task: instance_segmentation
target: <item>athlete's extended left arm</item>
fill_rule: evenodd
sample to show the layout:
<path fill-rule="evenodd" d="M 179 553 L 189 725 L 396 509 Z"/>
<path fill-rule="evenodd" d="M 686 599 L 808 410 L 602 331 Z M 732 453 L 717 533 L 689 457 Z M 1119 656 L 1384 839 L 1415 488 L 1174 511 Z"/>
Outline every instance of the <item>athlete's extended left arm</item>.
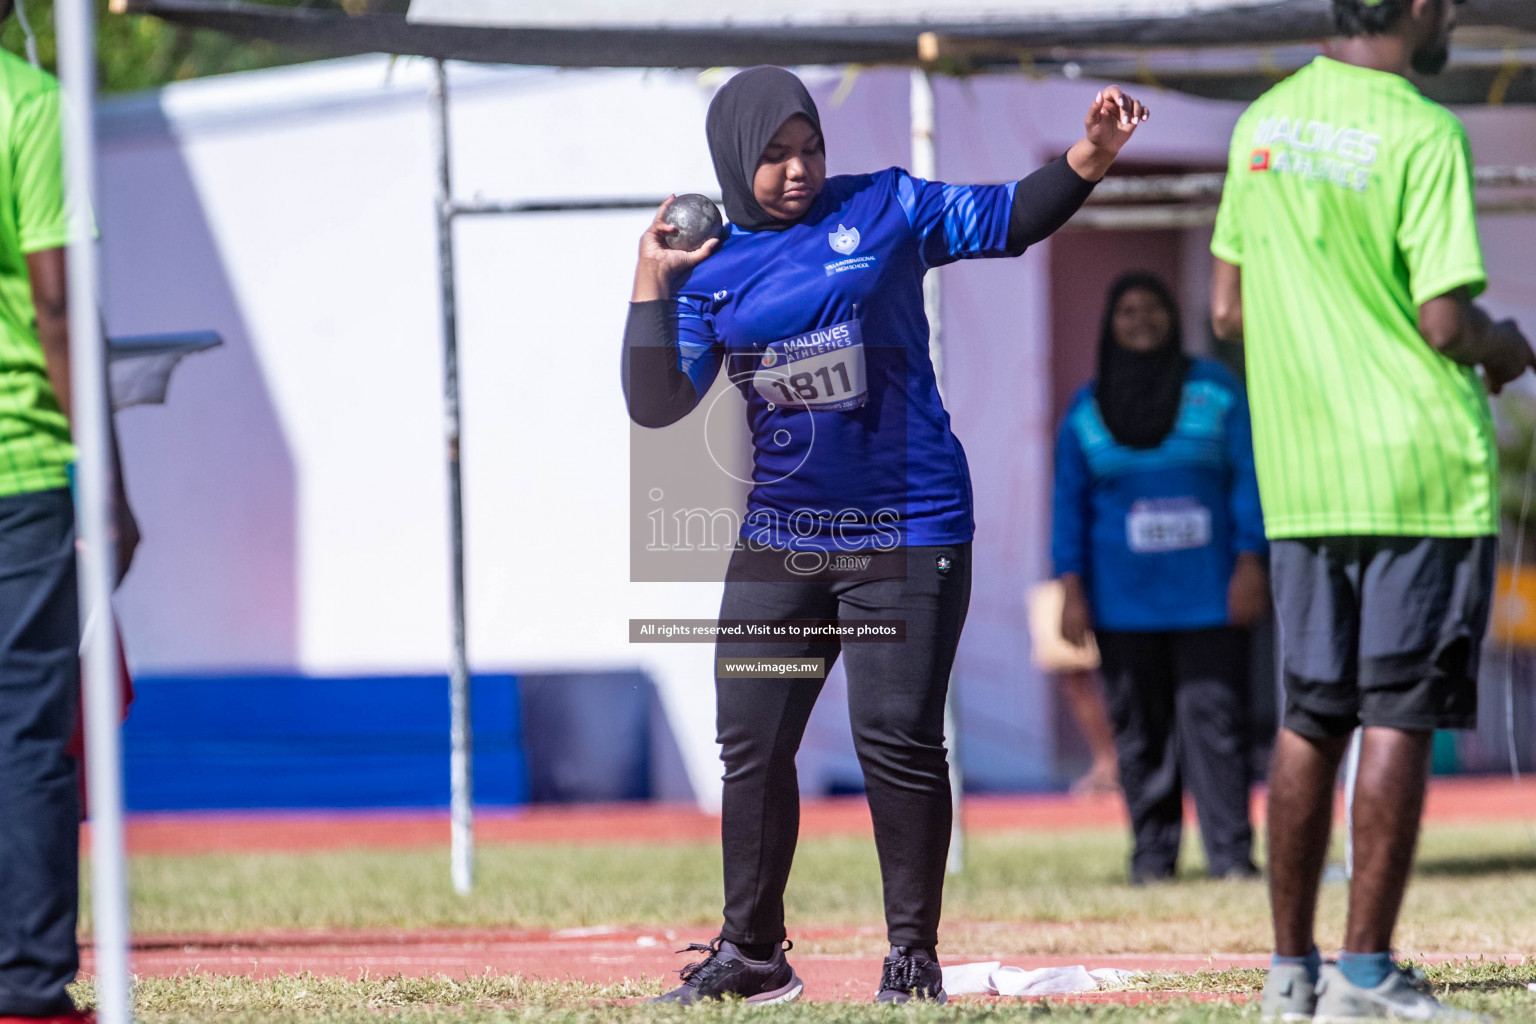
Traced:
<path fill-rule="evenodd" d="M 1062 157 L 1032 173 L 1017 184 L 1011 209 L 1007 241 L 1007 252 L 1016 255 L 1055 232 L 1075 214 L 1107 171 L 1138 126 L 1150 117 L 1150 111 L 1137 100 L 1124 94 L 1118 86 L 1110 85 L 1096 95 L 1085 120 L 1085 135 Z"/>

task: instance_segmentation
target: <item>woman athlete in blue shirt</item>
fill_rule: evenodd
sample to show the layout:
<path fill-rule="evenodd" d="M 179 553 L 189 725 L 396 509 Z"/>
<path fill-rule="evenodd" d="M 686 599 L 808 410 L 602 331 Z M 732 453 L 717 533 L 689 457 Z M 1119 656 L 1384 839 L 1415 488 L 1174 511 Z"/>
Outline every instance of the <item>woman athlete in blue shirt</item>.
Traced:
<path fill-rule="evenodd" d="M 631 417 L 644 426 L 665 426 L 688 414 L 723 368 L 744 396 L 754 452 L 753 485 L 726 581 L 721 620 L 816 620 L 848 625 L 872 618 L 900 624 L 900 642 L 842 644 L 835 636 L 793 643 L 719 642 L 719 658 L 845 658 L 854 741 L 865 778 L 883 879 L 889 942 L 878 1000 L 945 999 L 935 949 L 952 812 L 942 720 L 947 684 L 969 599 L 973 522 L 968 468 L 938 394 L 922 303 L 921 282 L 928 269 L 966 258 L 1017 255 L 1064 223 L 1084 201 L 1148 111 L 1114 86 L 1094 97 L 1081 142 L 1019 183 L 961 187 L 916 179 L 900 169 L 828 178 L 818 111 L 803 85 L 785 69 L 759 66 L 736 75 L 711 102 L 705 127 L 731 228 L 693 253 L 666 248 L 662 209 L 642 240 L 624 348 L 623 384 Z M 796 842 L 799 810 L 795 755 L 823 679 L 716 677 L 717 725 L 725 765 L 722 822 L 726 906 L 723 930 L 662 1000 L 687 1003 L 733 994 L 751 1002 L 792 1001 L 802 985 L 785 958 L 784 893 Z"/>

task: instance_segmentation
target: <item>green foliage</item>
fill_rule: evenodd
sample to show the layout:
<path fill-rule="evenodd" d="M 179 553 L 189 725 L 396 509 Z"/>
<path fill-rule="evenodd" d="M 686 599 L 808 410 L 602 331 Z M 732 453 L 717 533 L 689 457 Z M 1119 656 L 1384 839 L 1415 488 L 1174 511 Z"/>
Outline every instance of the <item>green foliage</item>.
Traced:
<path fill-rule="evenodd" d="M 97 0 L 98 89 L 104 94 L 128 92 L 156 87 L 170 82 L 230 72 L 255 69 L 312 59 L 314 54 L 261 41 L 243 41 L 212 31 L 181 28 L 148 16 L 111 14 L 105 0 Z M 38 57 L 45 68 L 56 73 L 56 45 L 52 0 L 26 0 L 26 13 L 38 38 Z M 16 16 L 12 15 L 0 30 L 0 45 L 14 54 L 25 56 L 24 34 Z M 294 5 L 292 0 L 285 0 L 283 6 Z"/>

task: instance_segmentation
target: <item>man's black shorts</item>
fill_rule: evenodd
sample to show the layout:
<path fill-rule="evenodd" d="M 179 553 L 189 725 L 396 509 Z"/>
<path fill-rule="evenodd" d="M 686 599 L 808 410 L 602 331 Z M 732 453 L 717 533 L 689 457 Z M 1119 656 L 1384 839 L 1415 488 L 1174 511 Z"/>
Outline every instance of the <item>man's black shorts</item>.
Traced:
<path fill-rule="evenodd" d="M 1346 536 L 1275 540 L 1271 546 L 1271 566 L 1286 694 L 1283 726 L 1303 735 L 1319 738 L 1345 735 L 1359 725 L 1415 730 L 1475 728 L 1477 705 L 1476 681 L 1481 644 L 1488 624 L 1496 566 L 1497 537 L 1453 538 Z"/>

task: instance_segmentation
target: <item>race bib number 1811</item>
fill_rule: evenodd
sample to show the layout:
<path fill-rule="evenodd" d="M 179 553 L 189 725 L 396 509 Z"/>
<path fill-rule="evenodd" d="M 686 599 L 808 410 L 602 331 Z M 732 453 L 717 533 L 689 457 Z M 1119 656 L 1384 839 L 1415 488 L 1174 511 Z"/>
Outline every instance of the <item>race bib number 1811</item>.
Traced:
<path fill-rule="evenodd" d="M 864 406 L 868 396 L 865 368 L 865 354 L 858 320 L 850 320 L 769 344 L 762 353 L 753 378 L 753 387 L 762 398 L 776 406 L 823 411 L 846 411 Z"/>

